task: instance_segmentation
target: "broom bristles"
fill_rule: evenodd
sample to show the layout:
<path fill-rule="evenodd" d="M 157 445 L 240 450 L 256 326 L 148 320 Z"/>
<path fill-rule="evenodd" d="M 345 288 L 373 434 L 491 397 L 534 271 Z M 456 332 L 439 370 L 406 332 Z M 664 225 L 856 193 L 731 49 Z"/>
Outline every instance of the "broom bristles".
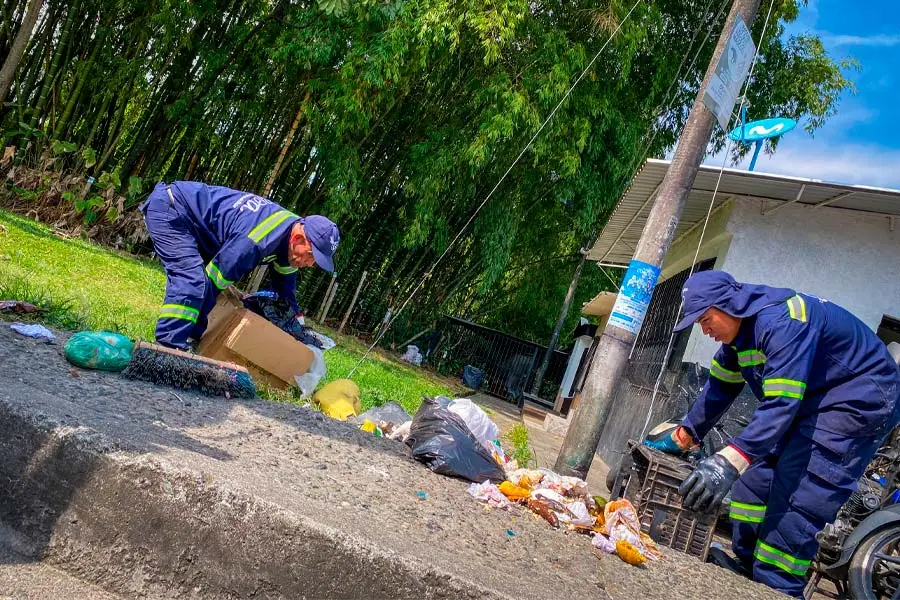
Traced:
<path fill-rule="evenodd" d="M 157 350 L 140 343 L 135 345 L 131 360 L 123 373 L 127 377 L 157 384 L 168 385 L 182 389 L 200 392 L 205 394 L 241 398 L 252 398 L 256 396 L 256 388 L 250 375 L 243 369 L 232 369 L 199 357 L 195 358 L 186 353 L 172 351 L 168 349 Z"/>

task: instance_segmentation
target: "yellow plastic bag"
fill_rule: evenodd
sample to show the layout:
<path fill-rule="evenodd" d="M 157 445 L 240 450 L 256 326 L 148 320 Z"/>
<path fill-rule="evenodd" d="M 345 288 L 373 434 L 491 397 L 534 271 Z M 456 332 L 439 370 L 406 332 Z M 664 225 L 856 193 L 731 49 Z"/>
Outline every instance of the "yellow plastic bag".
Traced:
<path fill-rule="evenodd" d="M 338 420 L 346 420 L 348 417 L 358 415 L 361 409 L 359 395 L 359 387 L 350 379 L 338 379 L 327 384 L 313 394 L 313 402 L 319 406 L 324 414 Z"/>

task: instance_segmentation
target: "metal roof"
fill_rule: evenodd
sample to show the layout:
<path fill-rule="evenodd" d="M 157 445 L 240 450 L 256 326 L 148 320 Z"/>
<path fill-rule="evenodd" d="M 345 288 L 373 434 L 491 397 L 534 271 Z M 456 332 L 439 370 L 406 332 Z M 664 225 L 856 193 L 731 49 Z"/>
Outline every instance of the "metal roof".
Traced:
<path fill-rule="evenodd" d="M 839 184 L 810 179 L 734 169 L 725 169 L 716 196 L 714 210 L 732 198 L 744 198 L 762 200 L 764 214 L 770 214 L 791 203 L 839 208 L 886 216 L 890 218 L 892 229 L 894 217 L 900 217 L 900 190 Z M 657 191 L 670 165 L 670 161 L 649 159 L 637 173 L 587 256 L 591 260 L 610 265 L 627 266 L 633 256 Z M 675 234 L 676 241 L 705 219 L 719 175 L 720 167 L 701 165 Z"/>

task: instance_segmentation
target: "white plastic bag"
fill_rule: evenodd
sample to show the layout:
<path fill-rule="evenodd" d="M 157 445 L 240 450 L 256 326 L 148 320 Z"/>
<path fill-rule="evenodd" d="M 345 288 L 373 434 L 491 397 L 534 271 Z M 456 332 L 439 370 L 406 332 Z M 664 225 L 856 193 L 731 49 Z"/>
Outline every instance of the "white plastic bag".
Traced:
<path fill-rule="evenodd" d="M 454 399 L 447 409 L 461 417 L 466 425 L 475 437 L 489 450 L 495 450 L 494 440 L 498 440 L 500 436 L 500 431 L 497 425 L 493 423 L 486 413 L 468 398 Z"/>
<path fill-rule="evenodd" d="M 301 391 L 301 398 L 308 398 L 315 390 L 318 384 L 327 373 L 327 369 L 322 350 L 311 346 L 306 346 L 314 353 L 314 359 L 310 366 L 309 370 L 304 375 L 295 375 L 295 383 Z"/>
<path fill-rule="evenodd" d="M 405 361 L 410 363 L 416 366 L 420 366 L 423 358 L 417 346 L 413 345 L 408 345 L 406 351 L 400 358 Z"/>

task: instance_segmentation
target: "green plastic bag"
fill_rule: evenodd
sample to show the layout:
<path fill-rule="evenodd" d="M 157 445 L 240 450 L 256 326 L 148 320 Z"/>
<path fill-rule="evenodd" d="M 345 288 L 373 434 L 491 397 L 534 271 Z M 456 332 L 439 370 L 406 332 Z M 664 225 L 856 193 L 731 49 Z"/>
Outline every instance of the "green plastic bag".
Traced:
<path fill-rule="evenodd" d="M 74 365 L 85 368 L 112 371 L 122 371 L 128 364 L 132 356 L 133 342 L 128 338 L 120 334 L 111 332 L 97 332 L 85 331 L 74 334 L 66 343 L 64 349 L 66 359 Z"/>

